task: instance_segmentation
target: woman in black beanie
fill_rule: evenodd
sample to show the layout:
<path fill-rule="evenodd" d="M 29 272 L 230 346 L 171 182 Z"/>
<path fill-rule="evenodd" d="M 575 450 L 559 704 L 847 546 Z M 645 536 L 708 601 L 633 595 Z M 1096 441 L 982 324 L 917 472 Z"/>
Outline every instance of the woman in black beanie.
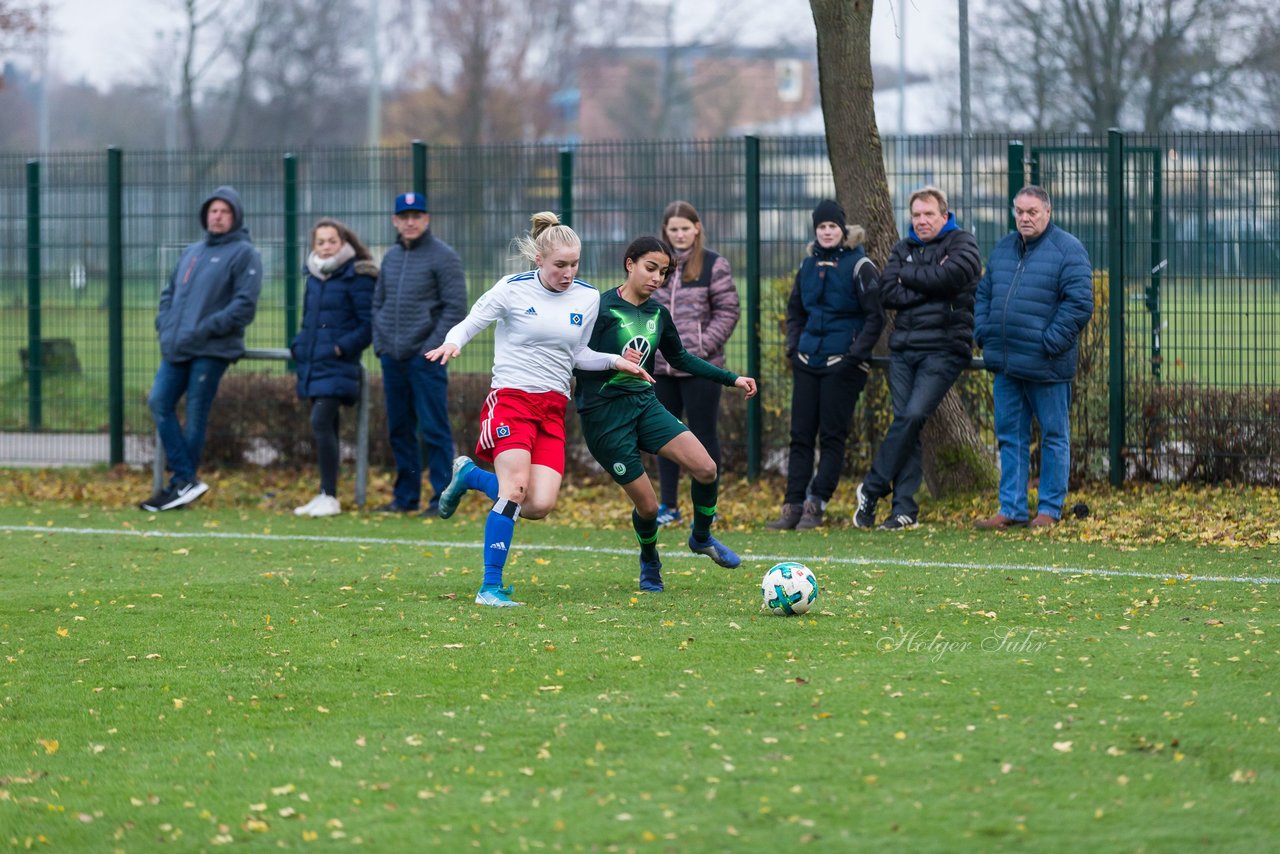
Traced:
<path fill-rule="evenodd" d="M 846 443 L 857 398 L 866 384 L 872 351 L 886 322 L 879 296 L 879 271 L 861 246 L 866 233 L 861 226 L 847 226 L 844 209 L 834 200 L 822 200 L 812 212 L 815 239 L 797 273 L 787 307 L 785 351 L 793 373 L 790 440 L 786 492 L 779 518 L 765 525 L 769 530 L 808 529 L 822 526 L 826 505 L 836 490 L 843 467 Z M 815 450 L 819 451 L 816 475 L 814 463 Z"/>

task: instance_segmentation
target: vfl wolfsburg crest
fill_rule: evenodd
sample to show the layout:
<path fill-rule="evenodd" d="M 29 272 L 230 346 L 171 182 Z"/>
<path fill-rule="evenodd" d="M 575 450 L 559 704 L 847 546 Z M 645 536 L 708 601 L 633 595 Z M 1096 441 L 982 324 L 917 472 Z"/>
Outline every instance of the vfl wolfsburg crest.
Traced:
<path fill-rule="evenodd" d="M 628 341 L 624 347 L 624 354 L 626 349 L 634 349 L 640 352 L 642 356 L 642 362 L 649 357 L 651 349 L 648 339 L 642 336 L 635 336 Z"/>
<path fill-rule="evenodd" d="M 612 466 L 613 470 L 616 474 L 620 476 L 626 474 L 626 467 L 623 463 L 619 462 L 615 462 Z"/>

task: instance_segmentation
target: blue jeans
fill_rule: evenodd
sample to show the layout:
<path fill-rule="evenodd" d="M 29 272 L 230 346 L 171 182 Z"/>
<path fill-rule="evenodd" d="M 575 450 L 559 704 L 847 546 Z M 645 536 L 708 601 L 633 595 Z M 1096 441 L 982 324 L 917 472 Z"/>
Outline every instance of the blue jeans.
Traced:
<path fill-rule="evenodd" d="M 448 414 L 448 369 L 421 356 L 399 361 L 383 354 L 381 361 L 390 442 L 397 469 L 392 502 L 403 509 L 418 509 L 422 488 L 422 457 L 418 442 L 419 430 L 426 450 L 427 468 L 435 501 L 450 481 L 454 446 Z"/>
<path fill-rule="evenodd" d="M 1028 495 L 1032 416 L 1039 423 L 1041 435 L 1041 457 L 1038 512 L 1060 520 L 1067 493 L 1070 462 L 1069 419 L 1071 382 L 1037 382 L 1012 378 L 997 372 L 993 385 L 996 436 L 998 441 L 1000 464 L 999 500 L 1001 513 L 1012 520 L 1023 521 L 1029 520 Z"/>
<path fill-rule="evenodd" d="M 950 352 L 911 350 L 891 353 L 889 376 L 893 410 L 893 420 L 880 445 L 871 468 L 863 483 L 864 493 L 878 500 L 893 491 L 892 514 L 917 517 L 919 508 L 914 496 L 923 481 L 923 456 L 920 435 L 926 423 L 970 360 L 968 356 Z"/>
<path fill-rule="evenodd" d="M 201 457 L 211 407 L 221 379 L 230 364 L 228 360 L 200 356 L 190 361 L 177 363 L 162 360 L 148 397 L 148 402 L 167 461 L 167 466 L 173 473 L 171 483 L 194 482 Z M 177 404 L 186 395 L 185 424 L 180 424 L 177 414 Z"/>

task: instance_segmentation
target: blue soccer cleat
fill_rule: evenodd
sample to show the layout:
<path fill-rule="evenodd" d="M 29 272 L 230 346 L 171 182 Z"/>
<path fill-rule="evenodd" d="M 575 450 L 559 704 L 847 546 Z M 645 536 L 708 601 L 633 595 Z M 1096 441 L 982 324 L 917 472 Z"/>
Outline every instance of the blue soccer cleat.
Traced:
<path fill-rule="evenodd" d="M 661 562 L 658 558 L 648 562 L 642 557 L 640 561 L 640 568 L 639 587 L 640 591 L 661 592 L 665 589 L 661 575 Z"/>
<path fill-rule="evenodd" d="M 508 586 L 504 588 L 496 585 L 484 585 L 478 593 L 475 600 L 475 604 L 493 607 L 516 607 L 522 604 L 511 599 L 512 587 Z"/>
<path fill-rule="evenodd" d="M 452 463 L 452 479 L 441 493 L 438 503 L 439 518 L 447 519 L 455 513 L 461 499 L 468 488 L 466 484 L 467 476 L 477 466 L 470 458 L 464 455 L 459 455 Z"/>
<path fill-rule="evenodd" d="M 681 522 L 681 512 L 678 507 L 660 504 L 656 521 L 659 527 L 663 527 Z"/>
<path fill-rule="evenodd" d="M 694 553 L 708 556 L 717 564 L 726 568 L 737 568 L 741 563 L 741 559 L 734 552 L 710 535 L 705 540 L 701 541 L 691 534 L 688 543 L 689 547 Z"/>

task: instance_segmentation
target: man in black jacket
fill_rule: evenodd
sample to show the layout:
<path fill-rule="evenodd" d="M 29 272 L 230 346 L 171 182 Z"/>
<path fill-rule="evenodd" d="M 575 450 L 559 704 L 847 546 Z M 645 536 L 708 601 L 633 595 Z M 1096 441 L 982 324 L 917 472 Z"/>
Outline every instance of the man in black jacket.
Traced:
<path fill-rule="evenodd" d="M 928 185 L 910 196 L 911 225 L 907 237 L 895 245 L 879 281 L 883 306 L 897 309 L 894 330 L 890 337 L 890 383 L 894 418 L 878 450 L 870 472 L 857 489 L 858 507 L 853 520 L 858 528 L 875 527 L 877 502 L 893 492 L 891 515 L 878 526 L 883 530 L 913 529 L 918 523 L 918 506 L 914 497 L 923 479 L 921 435 L 923 427 L 972 357 L 975 292 L 983 270 L 976 238 L 958 227 L 942 190 Z"/>
<path fill-rule="evenodd" d="M 418 443 L 419 430 L 427 453 L 427 464 L 432 494 L 424 515 L 437 515 L 439 495 L 451 479 L 454 448 L 448 413 L 447 370 L 442 364 L 425 360 L 424 354 L 440 345 L 449 329 L 464 318 L 467 312 L 466 285 L 461 261 L 454 249 L 431 233 L 426 201 L 422 194 L 409 192 L 397 197 L 393 222 L 399 237 L 383 258 L 372 304 L 373 345 L 382 367 L 389 436 L 397 470 L 392 501 L 378 509 L 391 512 L 418 511 L 422 487 L 422 458 Z"/>

